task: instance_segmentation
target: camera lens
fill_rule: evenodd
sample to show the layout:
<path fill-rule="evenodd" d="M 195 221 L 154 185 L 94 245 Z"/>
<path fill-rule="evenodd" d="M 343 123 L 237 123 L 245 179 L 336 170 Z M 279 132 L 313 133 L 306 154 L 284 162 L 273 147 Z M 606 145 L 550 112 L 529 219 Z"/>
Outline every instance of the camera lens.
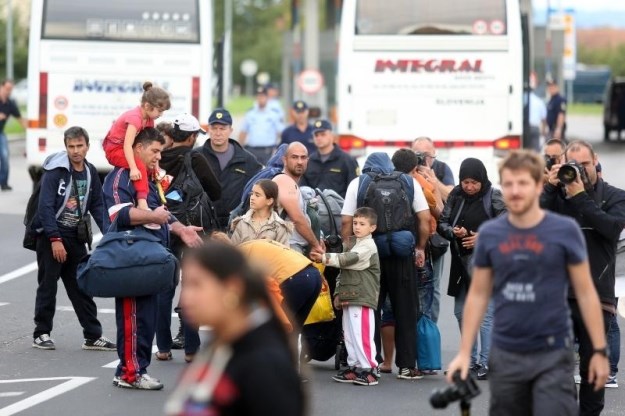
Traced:
<path fill-rule="evenodd" d="M 578 173 L 576 167 L 569 165 L 564 165 L 560 167 L 557 175 L 558 179 L 564 184 L 569 184 L 575 181 Z"/>
<path fill-rule="evenodd" d="M 438 409 L 443 409 L 447 407 L 447 405 L 459 399 L 460 398 L 458 390 L 455 385 L 453 385 L 441 390 L 437 390 L 433 392 L 430 398 L 430 403 L 433 408 Z"/>

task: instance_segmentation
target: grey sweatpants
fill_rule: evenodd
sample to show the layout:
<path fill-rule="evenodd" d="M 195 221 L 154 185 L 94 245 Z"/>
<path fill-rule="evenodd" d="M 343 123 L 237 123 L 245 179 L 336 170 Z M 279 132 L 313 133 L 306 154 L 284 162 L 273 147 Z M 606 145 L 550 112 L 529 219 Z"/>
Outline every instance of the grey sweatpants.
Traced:
<path fill-rule="evenodd" d="M 576 390 L 574 382 L 574 360 L 572 350 L 563 349 L 525 353 L 508 352 L 493 346 L 490 353 L 489 387 L 491 391 L 490 416 L 538 416 L 547 415 L 570 416 L 578 415 L 579 411 L 576 399 Z"/>

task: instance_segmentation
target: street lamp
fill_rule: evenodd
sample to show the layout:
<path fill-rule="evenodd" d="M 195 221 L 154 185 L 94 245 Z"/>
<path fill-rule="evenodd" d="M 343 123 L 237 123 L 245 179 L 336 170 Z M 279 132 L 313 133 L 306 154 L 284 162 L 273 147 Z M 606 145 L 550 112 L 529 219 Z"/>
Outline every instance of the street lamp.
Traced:
<path fill-rule="evenodd" d="M 7 0 L 6 7 L 7 5 L 7 12 L 6 35 L 6 79 L 14 79 L 13 50 L 13 15 L 12 0 Z"/>

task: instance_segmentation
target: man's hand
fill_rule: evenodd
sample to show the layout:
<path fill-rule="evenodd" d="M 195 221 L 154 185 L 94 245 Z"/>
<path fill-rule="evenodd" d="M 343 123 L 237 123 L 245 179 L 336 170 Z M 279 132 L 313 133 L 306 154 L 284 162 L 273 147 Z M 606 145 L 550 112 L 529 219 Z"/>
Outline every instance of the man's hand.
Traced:
<path fill-rule="evenodd" d="M 61 263 L 64 263 L 67 259 L 67 253 L 62 241 L 55 241 L 51 243 L 53 257 L 57 262 Z"/>
<path fill-rule="evenodd" d="M 418 267 L 424 267 L 425 265 L 425 251 L 419 248 L 415 249 L 415 265 Z"/>
<path fill-rule="evenodd" d="M 322 242 L 310 247 L 312 248 L 311 249 L 309 255 L 312 260 L 314 260 L 313 255 L 321 255 L 325 254 L 325 248 L 323 244 L 323 242 Z"/>
<path fill-rule="evenodd" d="M 466 229 L 463 227 L 459 227 L 457 226 L 452 229 L 453 234 L 458 238 L 462 238 L 467 237 L 468 233 Z"/>
<path fill-rule="evenodd" d="M 426 166 L 418 166 L 418 173 L 422 175 L 427 181 L 432 183 L 434 186 L 438 181 L 438 180 L 435 174 L 431 168 Z"/>
<path fill-rule="evenodd" d="M 448 367 L 447 372 L 446 379 L 448 383 L 453 383 L 453 376 L 456 371 L 460 370 L 461 374 L 461 379 L 466 380 L 468 376 L 470 360 L 470 356 L 462 353 L 458 353 L 458 354 L 450 363 Z"/>
<path fill-rule="evenodd" d="M 190 225 L 188 226 L 179 227 L 178 236 L 186 246 L 193 248 L 199 247 L 203 244 L 203 240 L 198 234 L 198 232 L 202 232 L 204 228 Z"/>
<path fill-rule="evenodd" d="M 578 173 L 575 180 L 569 184 L 565 185 L 565 189 L 567 197 L 572 197 L 580 193 L 585 191 L 585 188 L 581 178 L 579 171 Z"/>
<path fill-rule="evenodd" d="M 609 373 L 609 363 L 608 358 L 603 355 L 595 353 L 591 358 L 588 369 L 588 381 L 590 384 L 594 384 L 594 391 L 597 391 L 605 387 Z"/>
<path fill-rule="evenodd" d="M 548 181 L 551 185 L 555 186 L 559 186 L 560 181 L 557 176 L 559 170 L 562 165 L 560 164 L 554 164 L 550 170 L 548 172 Z"/>
<path fill-rule="evenodd" d="M 169 220 L 171 214 L 170 213 L 164 205 L 159 206 L 159 207 L 152 211 L 152 214 L 153 218 L 151 222 L 157 223 L 157 224 L 161 225 L 166 224 Z"/>
<path fill-rule="evenodd" d="M 468 236 L 462 239 L 462 244 L 464 248 L 468 249 L 472 249 L 476 246 L 475 245 L 478 235 L 478 233 L 471 231 Z"/>
<path fill-rule="evenodd" d="M 323 258 L 323 254 L 320 253 L 315 251 L 316 252 L 311 251 L 310 254 L 310 259 L 318 263 L 322 263 Z"/>

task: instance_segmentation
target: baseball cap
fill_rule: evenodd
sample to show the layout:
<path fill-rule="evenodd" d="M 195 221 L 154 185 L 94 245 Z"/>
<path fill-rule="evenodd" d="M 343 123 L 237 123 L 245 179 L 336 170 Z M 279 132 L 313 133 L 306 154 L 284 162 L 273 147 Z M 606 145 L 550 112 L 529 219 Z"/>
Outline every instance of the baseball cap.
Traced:
<path fill-rule="evenodd" d="M 298 112 L 298 113 L 306 111 L 310 107 L 308 107 L 307 103 L 301 100 L 298 100 L 294 102 L 292 107 L 294 111 Z"/>
<path fill-rule="evenodd" d="M 219 124 L 232 125 L 232 118 L 230 114 L 227 110 L 222 108 L 218 108 L 213 111 L 209 117 L 208 121 L 209 125 L 215 124 Z"/>
<path fill-rule="evenodd" d="M 323 120 L 318 120 L 313 123 L 313 133 L 320 132 L 318 131 L 332 130 L 332 125 L 328 120 L 322 119 Z"/>
<path fill-rule="evenodd" d="M 267 87 L 263 86 L 259 86 L 258 88 L 257 86 L 256 93 L 257 95 L 264 94 L 262 95 L 267 95 Z"/>
<path fill-rule="evenodd" d="M 175 128 L 181 131 L 188 132 L 192 133 L 199 132 L 203 134 L 207 133 L 201 127 L 199 121 L 192 115 L 187 113 L 184 113 L 177 115 L 173 122 L 174 128 Z"/>
<path fill-rule="evenodd" d="M 548 77 L 546 80 L 547 85 L 558 85 L 557 79 L 552 77 Z"/>

